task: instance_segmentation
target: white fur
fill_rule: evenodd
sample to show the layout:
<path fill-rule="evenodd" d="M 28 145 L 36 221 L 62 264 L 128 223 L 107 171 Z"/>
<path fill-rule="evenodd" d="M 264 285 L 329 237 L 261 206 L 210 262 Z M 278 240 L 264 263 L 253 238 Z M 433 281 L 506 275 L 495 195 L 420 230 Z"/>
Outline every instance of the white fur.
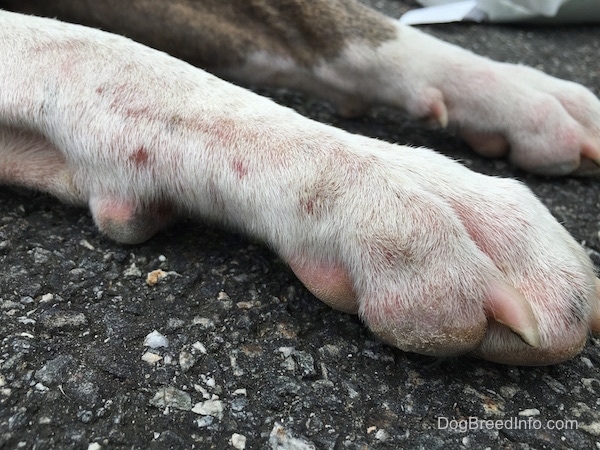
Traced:
<path fill-rule="evenodd" d="M 321 265 L 349 275 L 362 319 L 377 333 L 398 347 L 435 355 L 473 350 L 486 358 L 507 362 L 550 363 L 572 356 L 583 346 L 597 303 L 592 265 L 581 248 L 524 186 L 514 181 L 483 176 L 429 150 L 397 146 L 352 134 L 315 122 L 180 61 L 117 36 L 56 21 L 0 12 L 0 181 L 44 189 L 68 201 L 90 205 L 100 229 L 122 241 L 148 237 L 164 224 L 162 216 L 187 214 L 233 226 L 263 240 L 292 264 Z M 515 288 L 521 292 L 525 300 L 511 299 L 515 307 L 530 308 L 534 317 L 526 326 L 539 327 L 539 346 L 534 349 L 496 322 L 486 325 L 505 290 Z M 426 82 L 420 87 L 402 86 L 408 99 L 428 86 Z M 330 79 L 334 69 L 320 68 L 320 77 Z M 381 47 L 379 56 L 394 49 Z M 527 330 L 516 330 L 526 339 Z M 596 111 L 596 103 L 584 107 Z"/>

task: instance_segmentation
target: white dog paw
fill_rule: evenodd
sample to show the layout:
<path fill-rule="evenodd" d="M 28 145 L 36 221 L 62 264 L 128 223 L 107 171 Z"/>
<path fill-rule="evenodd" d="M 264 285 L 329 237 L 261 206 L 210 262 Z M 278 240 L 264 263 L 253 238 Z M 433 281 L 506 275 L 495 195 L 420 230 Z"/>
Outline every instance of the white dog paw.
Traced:
<path fill-rule="evenodd" d="M 323 241 L 315 240 L 288 258 L 295 273 L 314 294 L 333 307 L 349 312 L 358 311 L 365 323 L 382 339 L 404 350 L 439 356 L 453 355 L 472 351 L 483 358 L 504 363 L 534 365 L 555 363 L 575 356 L 584 345 L 591 326 L 597 326 L 600 304 L 591 262 L 583 250 L 553 218 L 544 206 L 521 183 L 478 175 L 425 150 L 411 150 L 411 164 L 428 164 L 435 176 L 410 171 L 400 162 L 389 160 L 370 163 L 370 173 L 354 185 L 338 206 L 328 206 L 330 232 L 324 233 L 321 223 L 318 228 Z"/>

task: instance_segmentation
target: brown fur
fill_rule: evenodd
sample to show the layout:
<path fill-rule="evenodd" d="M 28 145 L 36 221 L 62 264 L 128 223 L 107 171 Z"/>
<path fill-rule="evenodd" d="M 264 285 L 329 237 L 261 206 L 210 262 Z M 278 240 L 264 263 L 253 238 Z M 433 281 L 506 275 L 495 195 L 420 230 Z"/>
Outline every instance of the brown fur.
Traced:
<path fill-rule="evenodd" d="M 121 34 L 204 68 L 218 70 L 242 64 L 249 52 L 262 50 L 272 55 L 291 56 L 298 66 L 311 66 L 323 59 L 331 59 L 338 55 L 349 41 L 366 41 L 375 46 L 395 36 L 395 30 L 383 16 L 353 1 L 327 0 L 170 0 L 0 0 L 0 7 L 38 15 L 53 16 L 65 20 L 99 28 Z"/>

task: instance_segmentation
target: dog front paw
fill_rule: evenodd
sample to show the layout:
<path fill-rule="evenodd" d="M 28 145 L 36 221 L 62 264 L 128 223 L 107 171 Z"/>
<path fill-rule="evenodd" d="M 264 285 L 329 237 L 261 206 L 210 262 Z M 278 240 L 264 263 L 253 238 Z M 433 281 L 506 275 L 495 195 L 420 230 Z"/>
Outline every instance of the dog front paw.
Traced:
<path fill-rule="evenodd" d="M 282 252 L 298 276 L 315 295 L 332 306 L 347 312 L 358 312 L 372 331 L 386 341 L 404 350 L 439 356 L 453 355 L 472 351 L 485 359 L 506 363 L 532 365 L 555 363 L 575 356 L 584 345 L 591 325 L 597 323 L 600 303 L 591 262 L 583 250 L 553 218 L 545 207 L 521 183 L 476 174 L 428 150 L 405 150 L 410 153 L 410 164 L 435 170 L 435 175 L 412 170 L 402 161 L 391 156 L 363 163 L 365 172 L 341 198 L 339 188 L 335 193 L 338 201 L 328 204 L 309 239 L 290 252 Z"/>

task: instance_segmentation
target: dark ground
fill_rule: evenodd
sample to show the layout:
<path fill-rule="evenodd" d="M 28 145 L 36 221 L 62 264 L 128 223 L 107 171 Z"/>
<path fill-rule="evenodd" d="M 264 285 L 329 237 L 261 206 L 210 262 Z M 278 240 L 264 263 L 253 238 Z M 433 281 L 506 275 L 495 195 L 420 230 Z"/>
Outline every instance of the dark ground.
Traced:
<path fill-rule="evenodd" d="M 581 355 L 565 364 L 539 368 L 506 367 L 465 357 L 441 361 L 401 352 L 376 341 L 355 317 L 333 311 L 309 295 L 282 262 L 264 248 L 237 235 L 190 223 L 174 227 L 143 245 L 125 248 L 98 235 L 87 212 L 68 207 L 46 197 L 0 189 L 0 426 L 0 447 L 10 449 L 128 449 L 243 448 L 270 448 L 269 434 L 278 435 L 284 448 L 369 449 L 400 448 L 441 448 L 600 449 L 600 340 L 591 339 Z M 547 179 L 526 175 L 501 162 L 490 162 L 471 154 L 460 141 L 440 132 L 425 132 L 391 111 L 379 111 L 360 121 L 345 121 L 333 116 L 327 106 L 291 94 L 277 93 L 278 100 L 316 118 L 350 130 L 396 142 L 429 146 L 457 157 L 477 171 L 523 179 L 600 264 L 599 179 Z M 600 95 L 600 27 L 541 28 L 496 26 L 450 25 L 427 28 L 433 33 L 497 59 L 529 64 L 555 75 L 583 83 Z M 444 419 L 522 419 L 542 429 L 480 429 L 467 431 L 440 429 Z M 147 349 L 143 339 L 155 329 L 168 338 L 168 347 Z M 146 273 L 156 269 L 176 272 L 151 288 L 146 282 Z M 406 7 L 392 0 L 372 2 L 398 15 Z M 576 420 L 578 429 L 549 429 L 546 421 L 555 419 L 558 426 L 572 426 L 563 421 Z M 147 351 L 163 357 L 153 364 L 141 359 Z M 295 442 L 286 432 L 303 439 Z"/>

